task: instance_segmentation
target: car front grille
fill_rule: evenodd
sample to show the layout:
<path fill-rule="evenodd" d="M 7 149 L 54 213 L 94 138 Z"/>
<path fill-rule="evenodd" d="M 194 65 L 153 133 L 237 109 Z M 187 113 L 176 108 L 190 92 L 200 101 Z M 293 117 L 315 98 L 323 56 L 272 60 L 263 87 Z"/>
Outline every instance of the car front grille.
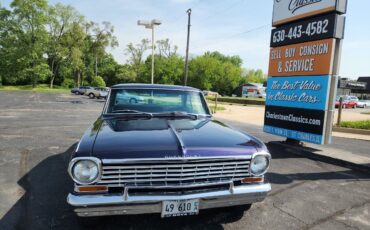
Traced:
<path fill-rule="evenodd" d="M 194 187 L 234 181 L 240 181 L 241 179 L 249 176 L 249 169 L 250 159 L 242 158 L 198 158 L 194 159 L 180 159 L 158 160 L 146 160 L 133 162 L 129 161 L 122 163 L 109 163 L 103 162 L 102 169 L 102 176 L 98 184 L 103 185 L 107 185 L 110 187 L 121 187 L 130 185 L 132 187 L 186 187 L 190 186 Z"/>

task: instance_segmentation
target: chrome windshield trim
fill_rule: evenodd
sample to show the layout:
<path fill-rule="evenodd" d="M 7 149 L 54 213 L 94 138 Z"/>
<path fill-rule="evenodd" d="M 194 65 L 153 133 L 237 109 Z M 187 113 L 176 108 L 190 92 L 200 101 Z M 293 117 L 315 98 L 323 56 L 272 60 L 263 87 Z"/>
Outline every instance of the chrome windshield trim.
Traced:
<path fill-rule="evenodd" d="M 152 115 L 152 118 L 171 118 L 169 117 L 154 117 L 157 115 L 162 115 L 164 113 L 171 113 L 175 111 L 168 111 L 161 113 L 142 112 L 140 110 L 140 113 L 103 113 L 103 117 L 105 115 Z M 213 116 L 210 114 L 204 114 L 188 113 L 184 113 L 184 116 L 188 115 L 191 116 L 196 116 L 200 118 L 210 118 Z M 174 118 L 176 118 L 175 116 Z"/>
<path fill-rule="evenodd" d="M 126 90 L 132 90 L 130 89 L 136 90 L 140 89 L 145 90 L 160 90 L 177 91 L 183 91 L 192 92 L 196 92 L 203 93 L 198 89 L 187 89 L 189 88 L 179 89 L 164 88 L 148 87 L 135 87 L 127 86 L 124 86 L 120 87 L 115 87 L 110 89 L 114 90 L 118 89 L 119 90 L 125 89 Z"/>
<path fill-rule="evenodd" d="M 202 116 L 206 116 L 212 118 L 213 116 L 209 107 L 207 101 L 204 96 L 204 95 L 201 90 L 197 89 L 164 89 L 152 87 L 147 87 L 143 88 L 137 87 L 122 87 L 117 88 L 112 88 L 109 91 L 106 101 L 101 114 L 104 115 L 110 115 L 115 113 L 107 113 L 108 108 L 109 106 L 110 98 L 112 91 L 116 90 L 127 89 L 131 89 L 135 90 L 139 89 L 146 90 L 159 90 L 178 91 L 195 92 L 200 94 L 201 99 L 205 105 L 205 109 L 208 114 L 198 114 L 196 115 Z"/>
<path fill-rule="evenodd" d="M 178 157 L 158 158 L 141 158 L 121 159 L 102 159 L 103 164 L 109 164 L 130 163 L 138 163 L 158 161 L 163 162 L 173 162 L 178 161 L 182 162 L 191 161 L 197 160 L 195 161 L 208 161 L 227 160 L 241 160 L 246 159 L 244 160 L 249 160 L 253 157 L 249 155 L 244 155 L 246 156 L 227 156 L 207 157 Z"/>

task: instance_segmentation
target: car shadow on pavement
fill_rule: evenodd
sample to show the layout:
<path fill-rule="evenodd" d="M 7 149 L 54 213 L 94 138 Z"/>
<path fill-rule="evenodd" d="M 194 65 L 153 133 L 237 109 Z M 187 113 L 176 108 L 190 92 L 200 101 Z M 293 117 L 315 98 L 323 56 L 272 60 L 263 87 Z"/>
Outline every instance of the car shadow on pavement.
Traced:
<path fill-rule="evenodd" d="M 271 155 L 272 159 L 280 159 L 297 158 L 304 158 L 304 157 L 300 155 L 296 155 L 291 153 L 280 147 L 277 147 L 274 143 L 276 142 L 267 142 L 269 143 L 265 143 Z"/>
<path fill-rule="evenodd" d="M 179 217 L 162 219 L 159 214 L 128 216 L 118 216 L 102 217 L 97 220 L 90 221 L 95 225 L 83 226 L 73 211 L 73 208 L 67 204 L 66 199 L 68 193 L 73 190 L 73 183 L 67 172 L 67 167 L 71 154 L 76 146 L 76 142 L 63 153 L 50 156 L 39 163 L 18 181 L 19 186 L 24 190 L 23 195 L 3 217 L 0 221 L 0 229 L 223 229 L 222 224 L 237 221 L 243 217 L 244 211 L 239 207 L 205 210 L 201 210 L 198 216 Z"/>
<path fill-rule="evenodd" d="M 304 181 L 327 180 L 337 180 L 344 179 L 348 181 L 353 180 L 370 181 L 370 173 L 366 173 L 358 171 L 343 167 L 340 167 L 343 169 L 340 171 L 334 171 L 326 170 L 322 172 L 311 172 L 289 173 L 285 173 L 285 174 L 273 172 L 270 169 L 266 176 L 268 181 L 273 184 L 289 184 L 295 182 Z M 272 157 L 272 165 L 274 160 L 283 159 L 288 159 L 295 158 L 305 160 L 311 160 L 303 156 L 291 153 L 280 147 L 272 143 L 266 143 L 266 147 L 267 146 Z M 328 162 L 318 160 L 314 160 L 316 164 L 320 165 L 331 164 Z M 311 148 L 309 149 L 316 150 Z M 325 167 L 322 168 L 325 169 Z"/>
<path fill-rule="evenodd" d="M 72 214 L 72 209 L 66 204 L 66 194 L 73 188 L 73 184 L 69 177 L 66 169 L 71 153 L 76 147 L 76 142 L 63 153 L 50 156 L 39 163 L 27 173 L 18 181 L 18 185 L 22 188 L 24 192 L 22 197 L 13 206 L 0 221 L 0 229 L 53 229 L 57 226 L 62 226 L 66 219 L 74 218 L 73 222 L 77 221 Z"/>

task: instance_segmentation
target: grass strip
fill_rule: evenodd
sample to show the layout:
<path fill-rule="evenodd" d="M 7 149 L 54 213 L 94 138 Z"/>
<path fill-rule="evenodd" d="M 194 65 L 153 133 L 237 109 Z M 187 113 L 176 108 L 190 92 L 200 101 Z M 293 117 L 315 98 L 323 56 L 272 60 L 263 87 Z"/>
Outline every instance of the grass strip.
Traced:
<path fill-rule="evenodd" d="M 370 130 L 370 120 L 365 120 L 361 121 L 344 121 L 340 123 L 340 127 L 348 128 L 363 129 Z"/>

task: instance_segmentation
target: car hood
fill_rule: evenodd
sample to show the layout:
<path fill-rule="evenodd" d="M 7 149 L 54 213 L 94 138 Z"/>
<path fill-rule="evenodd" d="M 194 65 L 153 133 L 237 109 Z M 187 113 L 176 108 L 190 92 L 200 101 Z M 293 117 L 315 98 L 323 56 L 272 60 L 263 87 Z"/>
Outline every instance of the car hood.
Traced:
<path fill-rule="evenodd" d="M 260 149 L 265 149 L 264 144 L 255 138 L 241 132 L 233 129 L 218 121 L 206 118 L 197 120 L 183 119 L 172 120 L 162 119 L 151 119 L 147 120 L 143 119 L 127 120 L 115 119 L 101 120 L 101 125 L 95 139 L 92 151 L 92 155 L 101 159 L 154 158 L 190 157 L 229 156 L 251 155 Z"/>

